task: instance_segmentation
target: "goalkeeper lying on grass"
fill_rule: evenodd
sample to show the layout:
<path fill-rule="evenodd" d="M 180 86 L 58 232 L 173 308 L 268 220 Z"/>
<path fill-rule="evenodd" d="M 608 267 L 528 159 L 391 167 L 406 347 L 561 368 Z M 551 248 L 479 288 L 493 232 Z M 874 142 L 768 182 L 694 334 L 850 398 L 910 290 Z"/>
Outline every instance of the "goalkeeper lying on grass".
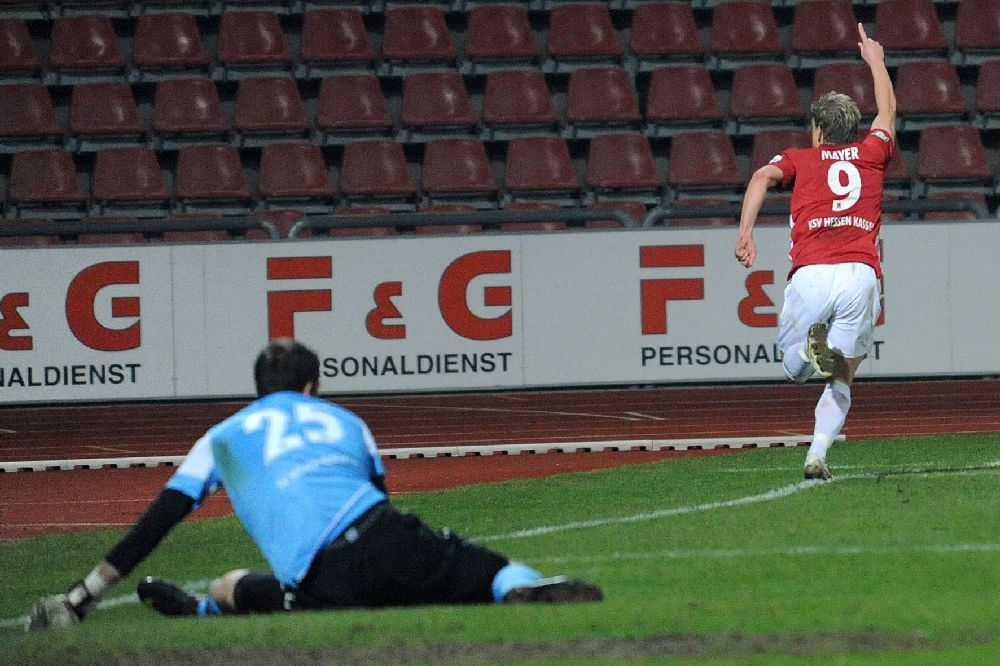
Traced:
<path fill-rule="evenodd" d="M 148 578 L 139 584 L 139 598 L 168 615 L 205 615 L 313 609 L 447 603 L 600 601 L 601 588 L 585 581 L 563 577 L 544 578 L 534 569 L 464 540 L 446 530 L 434 530 L 413 515 L 396 510 L 387 499 L 382 461 L 371 433 L 361 418 L 317 396 L 319 367 L 317 354 L 293 340 L 272 341 L 258 356 L 253 367 L 258 400 L 212 428 L 197 442 L 162 491 L 132 528 L 96 567 L 65 593 L 40 598 L 29 615 L 29 630 L 77 624 L 95 607 L 101 595 L 142 561 L 171 529 L 219 487 L 224 487 L 239 519 L 268 562 L 272 571 L 234 570 L 211 582 L 208 595 L 199 599 L 168 581 Z"/>

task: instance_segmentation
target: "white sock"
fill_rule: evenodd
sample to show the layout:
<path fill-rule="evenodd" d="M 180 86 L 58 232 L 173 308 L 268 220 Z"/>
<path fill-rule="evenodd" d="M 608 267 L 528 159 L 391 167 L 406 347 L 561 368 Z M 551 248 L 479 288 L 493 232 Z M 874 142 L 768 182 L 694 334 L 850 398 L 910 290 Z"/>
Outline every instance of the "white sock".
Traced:
<path fill-rule="evenodd" d="M 806 457 L 807 461 L 820 460 L 825 460 L 828 450 L 841 431 L 851 406 L 851 395 L 850 386 L 841 380 L 833 380 L 827 384 L 815 407 L 815 425 L 813 439 Z"/>
<path fill-rule="evenodd" d="M 797 383 L 803 383 L 812 377 L 815 371 L 805 355 L 805 341 L 794 345 L 783 351 L 782 362 L 783 370 L 787 378 Z"/>

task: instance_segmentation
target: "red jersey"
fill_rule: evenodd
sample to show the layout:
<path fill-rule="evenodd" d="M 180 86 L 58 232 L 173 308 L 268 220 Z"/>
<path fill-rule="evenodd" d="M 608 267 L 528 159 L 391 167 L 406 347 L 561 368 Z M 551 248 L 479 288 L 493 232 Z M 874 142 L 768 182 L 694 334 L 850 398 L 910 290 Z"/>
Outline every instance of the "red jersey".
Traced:
<path fill-rule="evenodd" d="M 792 185 L 791 216 L 791 267 L 789 277 L 800 267 L 807 265 L 858 262 L 872 266 L 878 276 L 882 275 L 877 248 L 880 227 L 884 169 L 893 151 L 893 141 L 885 130 L 877 129 L 871 131 L 862 141 L 836 146 L 824 145 L 814 148 L 786 150 L 770 161 L 783 172 L 783 188 Z"/>

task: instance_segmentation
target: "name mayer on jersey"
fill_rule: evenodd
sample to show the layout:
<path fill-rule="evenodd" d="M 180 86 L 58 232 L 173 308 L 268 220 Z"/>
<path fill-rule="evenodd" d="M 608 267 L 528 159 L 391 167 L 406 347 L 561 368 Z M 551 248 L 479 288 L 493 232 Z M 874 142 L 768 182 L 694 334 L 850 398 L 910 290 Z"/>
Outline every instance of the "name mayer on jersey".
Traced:
<path fill-rule="evenodd" d="M 821 150 L 821 159 L 824 160 L 851 161 L 859 159 L 859 152 L 858 147 L 854 146 L 834 150 L 824 149 Z"/>

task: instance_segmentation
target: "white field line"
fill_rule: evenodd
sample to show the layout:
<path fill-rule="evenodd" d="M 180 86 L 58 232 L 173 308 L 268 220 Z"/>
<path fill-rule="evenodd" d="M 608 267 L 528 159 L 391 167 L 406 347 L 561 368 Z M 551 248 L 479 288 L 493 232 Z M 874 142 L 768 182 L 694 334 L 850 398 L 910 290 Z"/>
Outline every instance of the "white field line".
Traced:
<path fill-rule="evenodd" d="M 474 537 L 469 540 L 483 542 L 532 537 L 572 530 L 640 522 L 716 509 L 743 506 L 784 498 L 810 488 L 851 480 L 878 478 L 878 473 L 839 475 L 828 481 L 806 480 L 753 495 L 732 499 L 671 508 L 630 515 L 544 526 L 501 534 Z M 1000 551 L 1000 544 L 941 544 L 893 548 L 860 546 L 846 547 L 805 546 L 759 551 L 747 550 L 663 551 L 656 553 L 627 553 L 613 552 L 606 555 L 539 558 L 539 561 L 605 561 L 614 559 L 697 558 L 728 558 L 757 554 L 763 555 L 846 554 L 909 552 L 968 553 Z M 135 593 L 103 600 L 98 608 L 108 608 L 139 602 Z M 984 473 L 1000 467 L 1000 459 L 964 470 L 958 469 L 946 472 Z M 26 626 L 27 616 L 0 620 L 0 630 Z M 189 589 L 196 591 L 207 589 L 208 580 L 183 584 Z M 929 470 L 909 478 L 927 478 L 942 473 Z"/>
<path fill-rule="evenodd" d="M 972 543 L 970 544 L 917 544 L 891 547 L 887 546 L 856 545 L 848 546 L 795 546 L 784 548 L 752 549 L 719 549 L 624 552 L 616 551 L 599 555 L 581 555 L 547 556 L 532 559 L 540 562 L 559 563 L 575 562 L 596 563 L 629 560 L 649 560 L 666 559 L 671 560 L 694 559 L 703 560 L 712 559 L 810 556 L 819 555 L 844 556 L 925 553 L 941 554 L 988 553 L 1000 552 L 1000 543 Z"/>

